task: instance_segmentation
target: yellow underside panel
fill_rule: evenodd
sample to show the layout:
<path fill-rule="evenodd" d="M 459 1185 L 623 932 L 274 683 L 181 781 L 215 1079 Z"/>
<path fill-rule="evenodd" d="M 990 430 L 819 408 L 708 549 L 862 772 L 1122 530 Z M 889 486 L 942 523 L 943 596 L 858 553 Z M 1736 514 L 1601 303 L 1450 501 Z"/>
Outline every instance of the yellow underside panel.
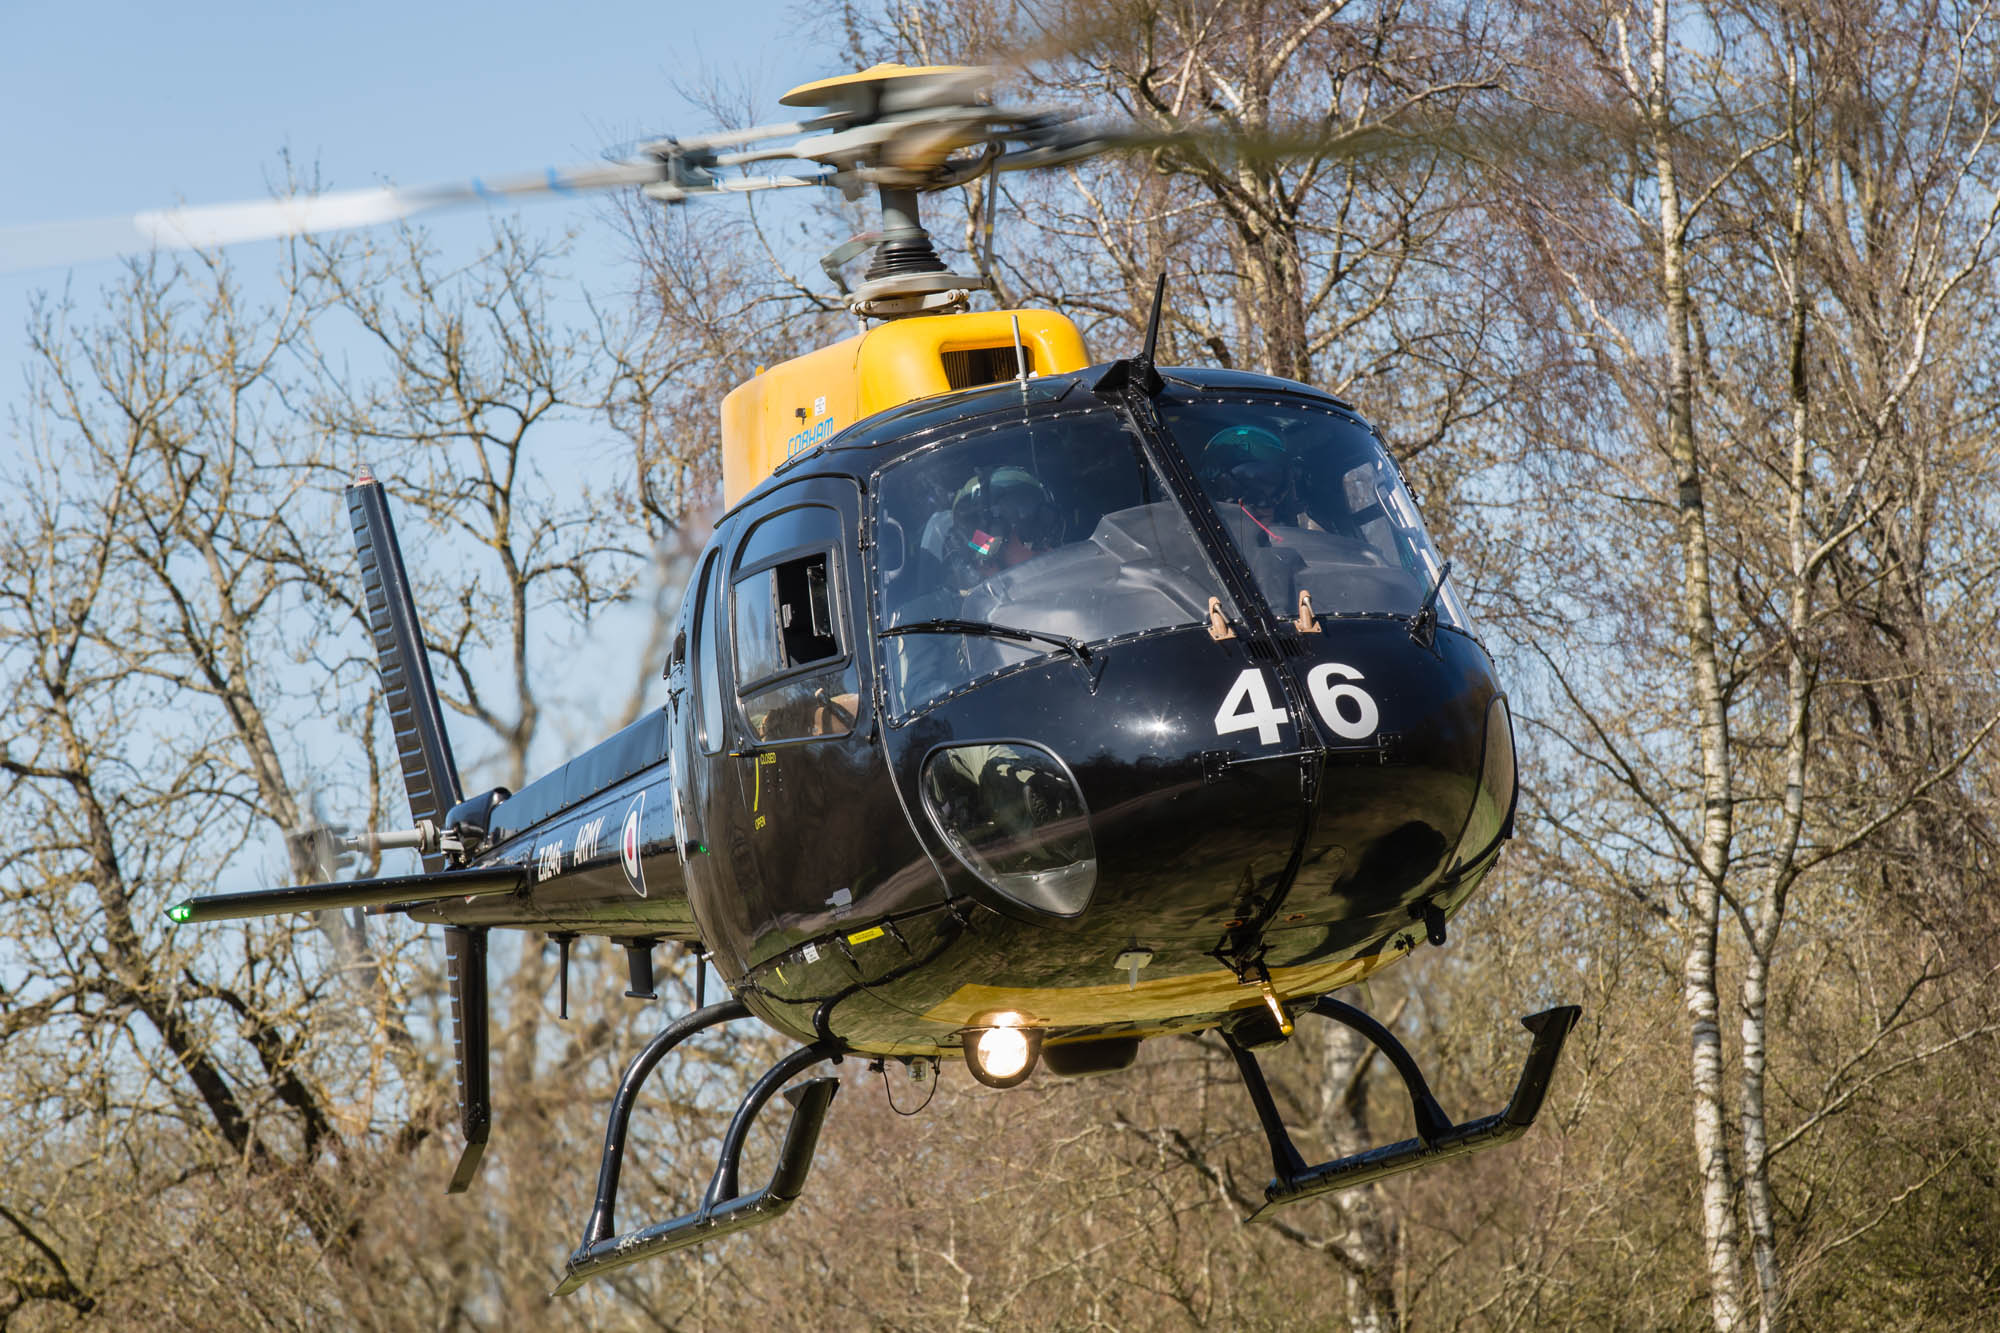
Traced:
<path fill-rule="evenodd" d="M 1126 982 L 1072 988 L 1010 988 L 967 984 L 923 1016 L 926 1020 L 955 1027 L 969 1026 L 976 1017 L 1006 1010 L 1024 1014 L 1035 1026 L 1066 1027 L 1126 1023 L 1166 1025 L 1177 1019 L 1250 1007 L 1263 1003 L 1261 989 L 1239 983 L 1233 973 L 1219 967 L 1215 972 L 1140 981 L 1135 987 Z M 1310 998 L 1363 980 L 1404 955 L 1400 952 L 1272 969 L 1273 987 L 1283 999 Z"/>

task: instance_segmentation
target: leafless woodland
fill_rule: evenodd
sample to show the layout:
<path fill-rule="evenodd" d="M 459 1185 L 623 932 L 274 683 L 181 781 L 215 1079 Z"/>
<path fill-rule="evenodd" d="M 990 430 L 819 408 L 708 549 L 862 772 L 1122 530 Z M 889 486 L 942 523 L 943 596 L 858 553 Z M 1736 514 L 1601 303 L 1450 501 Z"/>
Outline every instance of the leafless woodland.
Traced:
<path fill-rule="evenodd" d="M 1514 1016 L 1563 1000 L 1585 1008 L 1544 1120 L 1518 1145 L 1241 1226 L 1267 1170 L 1247 1102 L 1215 1042 L 1159 1040 L 1127 1074 L 991 1094 L 953 1070 L 920 1116 L 921 1088 L 850 1063 L 805 1202 L 769 1230 L 638 1268 L 553 1306 L 544 1297 L 585 1213 L 604 1103 L 624 1056 L 691 997 L 683 968 L 657 1007 L 626 1001 L 610 951 L 580 950 L 571 1019 L 556 1017 L 552 950 L 529 938 L 496 969 L 496 1145 L 473 1195 L 443 1197 L 454 1138 L 436 942 L 394 917 L 279 920 L 172 931 L 161 909 L 227 875 L 300 880 L 323 872 L 300 827 L 400 818 L 335 494 L 362 457 L 394 488 L 460 756 L 479 780 L 517 786 L 550 741 L 587 742 L 641 708 L 682 567 L 713 516 L 715 403 L 736 379 L 839 328 L 828 301 L 798 290 L 757 211 L 620 212 L 632 282 L 558 315 L 562 239 L 504 222 L 483 254 L 441 254 L 417 231 L 296 244 L 254 301 L 227 255 L 134 261 L 95 295 L 45 301 L 28 323 L 35 384 L 14 406 L 0 532 L 0 1041 L 0 1325 L 129 1328 L 1976 1328 L 2000 1311 L 1999 911 L 1992 895 L 2000 706 L 2000 366 L 1995 351 L 2000 15 L 1981 2 L 1193 0 L 1068 5 L 966 0 L 817 15 L 845 57 L 939 62 L 1029 52 L 1014 91 L 1175 127 L 1204 121 L 1287 142 L 1283 157 L 1207 140 L 941 198 L 934 229 L 976 255 L 993 227 L 997 293 L 1070 310 L 1102 358 L 1135 346 L 1153 274 L 1171 274 L 1163 361 L 1260 368 L 1352 399 L 1392 440 L 1515 699 L 1526 770 L 1519 838 L 1445 950 L 1422 949 L 1365 997 L 1411 1041 L 1455 1115 L 1499 1104 L 1523 1045 Z M 758 1047 L 745 1039 L 702 1047 L 644 1105 L 632 1216 L 684 1206 Z M 1279 1060 L 1280 1099 L 1304 1139 L 1328 1152 L 1408 1132 L 1397 1089 L 1352 1045 L 1298 1042 Z M 638 626 L 585 706 L 551 667 L 617 608 Z M 583 486 L 564 457 L 583 446 L 612 483 Z M 1395 152 L 1348 151 L 1381 127 L 1404 130 Z"/>

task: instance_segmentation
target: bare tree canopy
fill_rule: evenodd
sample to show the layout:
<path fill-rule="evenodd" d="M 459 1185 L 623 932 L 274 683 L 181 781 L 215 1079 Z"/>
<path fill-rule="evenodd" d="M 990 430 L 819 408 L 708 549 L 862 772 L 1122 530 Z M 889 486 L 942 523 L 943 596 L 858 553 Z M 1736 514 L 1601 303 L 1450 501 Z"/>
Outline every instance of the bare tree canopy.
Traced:
<path fill-rule="evenodd" d="M 667 620 L 715 513 L 719 398 L 758 368 L 845 333 L 837 305 L 793 272 L 849 222 L 836 206 L 780 238 L 768 212 L 621 210 L 630 287 L 570 301 L 561 240 L 503 223 L 478 255 L 440 255 L 419 229 L 287 246 L 260 301 L 223 256 L 134 262 L 97 297 L 44 301 L 23 331 L 33 362 L 0 503 L 0 1044 L 0 1324 L 18 1327 L 1697 1328 L 1974 1328 L 2000 1304 L 1999 906 L 2000 386 L 1989 331 L 2000 315 L 2000 15 L 1969 5 L 1270 0 L 924 1 L 809 16 L 854 63 L 1012 60 L 1018 94 L 1172 130 L 1200 124 L 1292 139 L 1282 156 L 1197 138 L 934 195 L 932 223 L 988 273 L 997 299 L 1066 309 L 1107 359 L 1138 344 L 1155 274 L 1170 274 L 1161 360 L 1277 373 L 1339 393 L 1377 422 L 1414 486 L 1512 695 L 1525 773 L 1517 838 L 1444 950 L 1420 950 L 1368 998 L 1424 1051 L 1453 1110 L 1500 1096 L 1516 1057 L 1507 1024 L 1542 999 L 1586 1010 L 1541 1126 L 1516 1146 L 1243 1225 L 1269 1169 L 1228 1053 L 1214 1037 L 1149 1041 L 1131 1071 L 1003 1093 L 854 1067 L 805 1201 L 775 1229 L 636 1267 L 563 1304 L 543 1299 L 584 1215 L 608 1089 L 662 1013 L 618 998 L 617 959 L 579 952 L 574 1018 L 558 1021 L 550 950 L 532 936 L 498 968 L 495 1154 L 477 1194 L 446 1200 L 449 1043 L 434 943 L 401 917 L 340 914 L 176 935 L 161 909 L 224 882 L 306 882 L 329 873 L 315 826 L 391 822 L 399 801 L 335 496 L 363 462 L 396 493 L 438 678 L 467 767 L 510 787 L 637 714 L 667 659 Z M 1335 1153 L 1402 1132 L 1406 1103 L 1341 1029 L 1293 1043 L 1271 1062 L 1279 1108 L 1304 1143 Z M 638 1209 L 682 1209 L 756 1051 L 698 1043 L 642 1116 Z M 1483 132 L 1409 136 L 1397 153 L 1346 152 L 1359 135 L 1463 122 Z M 660 987 L 670 1014 L 693 1003 L 683 959 Z"/>

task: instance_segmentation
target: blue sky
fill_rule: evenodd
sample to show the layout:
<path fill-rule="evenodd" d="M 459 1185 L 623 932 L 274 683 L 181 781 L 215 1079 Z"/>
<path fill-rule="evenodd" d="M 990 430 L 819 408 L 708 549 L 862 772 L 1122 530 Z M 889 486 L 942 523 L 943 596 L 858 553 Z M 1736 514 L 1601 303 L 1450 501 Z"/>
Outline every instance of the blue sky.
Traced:
<path fill-rule="evenodd" d="M 754 95 L 762 119 L 780 119 L 776 99 L 788 86 L 841 70 L 840 53 L 804 40 L 775 41 L 802 26 L 791 0 L 736 0 L 727 4 L 584 2 L 560 8 L 501 0 L 486 3 L 356 0 L 335 7 L 195 0 L 194 4 L 4 0 L 0 22 L 0 226 L 120 216 L 179 203 L 215 203 L 263 197 L 285 149 L 336 188 L 425 183 L 593 161 L 605 146 L 648 134 L 713 128 L 674 88 L 715 76 Z M 0 404 L 19 402 L 23 327 L 31 293 L 71 283 L 81 299 L 118 273 L 114 261 L 0 276 Z M 611 239 L 585 230 L 574 267 L 585 284 L 606 279 L 617 255 Z M 590 221 L 588 208 L 554 201 L 525 210 L 529 219 L 551 227 Z M 475 245 L 488 223 L 477 215 L 435 224 L 441 241 Z M 231 252 L 243 272 L 255 271 L 274 247 L 246 244 Z"/>
<path fill-rule="evenodd" d="M 749 95 L 761 122 L 784 119 L 776 99 L 790 86 L 842 70 L 840 51 L 803 40 L 795 0 L 736 0 L 729 4 L 585 2 L 562 9 L 503 0 L 480 4 L 354 0 L 337 7 L 198 1 L 190 6 L 110 0 L 90 4 L 0 0 L 0 227 L 124 216 L 146 209 L 262 198 L 285 150 L 334 188 L 421 184 L 596 161 L 604 147 L 659 132 L 698 133 L 716 126 L 674 88 L 716 79 Z M 24 400 L 25 326 L 33 293 L 70 287 L 86 312 L 121 269 L 109 259 L 72 268 L 0 274 L 0 450 L 16 448 L 10 418 Z M 531 226 L 581 228 L 570 267 L 582 288 L 611 291 L 621 276 L 619 243 L 585 205 L 557 200 L 521 210 Z M 471 256 L 487 236 L 491 219 L 475 210 L 425 220 L 441 247 Z M 274 243 L 236 245 L 229 253 L 251 296 L 267 288 Z M 283 860 L 273 848 L 253 849 L 229 869 L 225 887 L 249 887 Z M 553 758 L 595 724 L 588 717 L 565 718 L 547 737 Z M 621 641 L 644 639 L 631 625 L 607 622 L 598 631 Z M 470 731 L 459 740 L 462 760 L 482 749 Z M 740 209 L 740 201 L 715 201 L 707 209 Z"/>

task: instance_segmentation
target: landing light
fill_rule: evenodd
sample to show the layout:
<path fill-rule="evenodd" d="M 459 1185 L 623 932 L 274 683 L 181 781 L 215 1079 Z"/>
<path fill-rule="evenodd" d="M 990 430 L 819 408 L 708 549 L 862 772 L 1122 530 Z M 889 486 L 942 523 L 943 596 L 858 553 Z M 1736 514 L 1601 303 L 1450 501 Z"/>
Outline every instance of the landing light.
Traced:
<path fill-rule="evenodd" d="M 1025 742 L 981 742 L 941 747 L 925 759 L 922 783 L 923 799 L 934 824 L 958 859 L 990 886 L 1023 906 L 1070 918 L 1084 911 L 1094 888 L 1098 862 L 1087 809 L 1073 775 L 1051 751 Z"/>
<path fill-rule="evenodd" d="M 1020 1015 L 1004 1014 L 985 1021 L 990 1025 L 967 1030 L 964 1048 L 969 1071 L 981 1083 L 993 1088 L 1011 1088 L 1024 1083 L 1033 1071 L 1040 1053 L 1041 1033 L 1039 1029 L 1023 1026 Z"/>

